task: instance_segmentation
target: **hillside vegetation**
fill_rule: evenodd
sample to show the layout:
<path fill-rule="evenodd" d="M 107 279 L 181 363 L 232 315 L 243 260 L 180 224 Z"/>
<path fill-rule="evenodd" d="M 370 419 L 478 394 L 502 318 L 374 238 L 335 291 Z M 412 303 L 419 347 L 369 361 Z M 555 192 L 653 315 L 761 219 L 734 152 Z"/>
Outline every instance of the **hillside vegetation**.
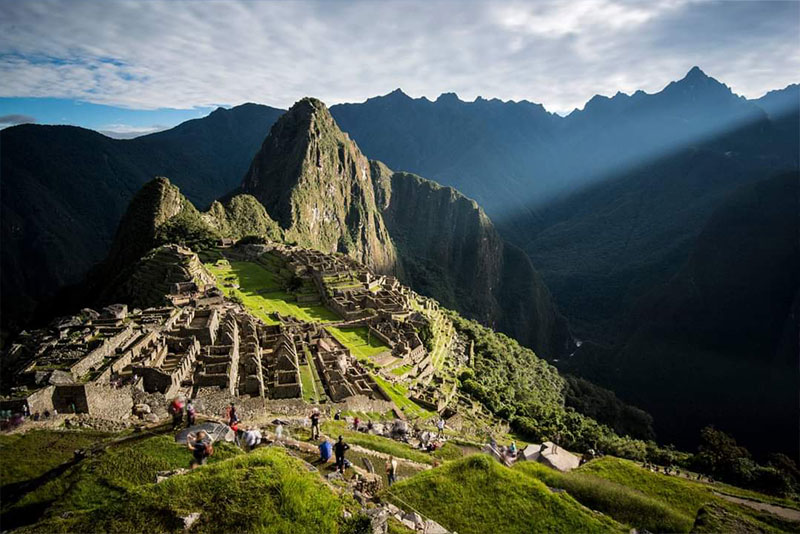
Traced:
<path fill-rule="evenodd" d="M 623 531 L 622 525 L 602 516 L 592 514 L 566 494 L 553 493 L 541 482 L 505 467 L 486 455 L 474 455 L 416 475 L 393 486 L 385 492 L 386 498 L 400 506 L 407 505 L 434 519 L 447 528 L 463 534 L 483 534 L 487 531 L 508 534 L 528 534 L 532 532 L 596 533 Z"/>
<path fill-rule="evenodd" d="M 198 511 L 200 515 L 191 532 L 321 533 L 346 532 L 346 521 L 342 518 L 343 501 L 300 461 L 275 448 L 264 448 L 247 455 L 233 445 L 218 442 L 209 465 L 155 484 L 156 472 L 188 467 L 191 454 L 169 436 L 155 436 L 116 446 L 74 465 L 59 476 L 42 484 L 16 502 L 13 496 L 4 493 L 2 516 L 4 527 L 24 527 L 18 532 L 174 532 L 183 530 L 183 517 Z M 25 453 L 23 448 L 10 447 L 4 450 L 4 461 L 12 461 Z M 59 432 L 43 432 L 30 438 L 43 445 L 42 439 L 58 436 Z"/>

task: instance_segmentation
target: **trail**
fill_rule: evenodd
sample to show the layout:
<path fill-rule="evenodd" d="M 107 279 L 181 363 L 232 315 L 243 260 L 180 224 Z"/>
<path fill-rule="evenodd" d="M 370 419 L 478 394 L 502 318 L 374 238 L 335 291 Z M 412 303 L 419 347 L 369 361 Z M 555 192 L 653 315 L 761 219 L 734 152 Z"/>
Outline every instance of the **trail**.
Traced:
<path fill-rule="evenodd" d="M 791 521 L 800 522 L 800 510 L 749 499 L 733 496 L 715 491 L 712 491 L 715 495 L 734 503 L 749 507 L 756 510 L 769 512 L 780 517 Z"/>

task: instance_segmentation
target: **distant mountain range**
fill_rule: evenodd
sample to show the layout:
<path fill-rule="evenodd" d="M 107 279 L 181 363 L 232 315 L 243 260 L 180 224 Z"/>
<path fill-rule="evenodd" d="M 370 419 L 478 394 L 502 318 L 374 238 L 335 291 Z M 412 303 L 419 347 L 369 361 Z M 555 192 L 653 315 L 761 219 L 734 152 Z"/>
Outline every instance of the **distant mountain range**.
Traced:
<path fill-rule="evenodd" d="M 386 163 L 367 162 L 374 191 L 349 189 L 334 196 L 345 211 L 329 214 L 338 220 L 331 235 L 298 227 L 295 210 L 315 208 L 309 202 L 277 197 L 264 183 L 282 184 L 271 168 L 281 151 L 263 145 L 267 134 L 284 111 L 253 104 L 224 109 L 169 130 L 131 140 L 113 140 L 94 132 L 73 127 L 24 125 L 0 131 L 2 232 L 1 307 L 4 332 L 24 324 L 41 304 L 63 287 L 77 282 L 107 253 L 120 218 L 134 193 L 153 176 L 166 175 L 200 209 L 242 185 L 262 202 L 284 230 L 369 259 L 383 242 L 387 269 L 391 264 L 413 287 L 511 334 L 578 373 L 596 376 L 607 386 L 631 389 L 612 371 L 631 354 L 625 347 L 640 346 L 638 372 L 647 373 L 648 363 L 662 358 L 652 344 L 630 345 L 631 336 L 642 336 L 639 313 L 666 289 L 691 308 L 698 302 L 680 293 L 687 287 L 672 280 L 682 276 L 705 227 L 735 192 L 798 166 L 800 86 L 793 85 L 751 101 L 735 95 L 728 87 L 695 68 L 657 93 L 593 97 L 584 108 L 562 118 L 533 103 L 478 99 L 467 103 L 448 93 L 433 101 L 411 98 L 399 91 L 361 103 L 332 106 L 329 114 L 365 155 L 332 130 L 326 142 L 345 151 L 328 161 L 295 154 L 294 165 L 324 168 L 344 163 L 337 176 L 356 181 L 367 157 Z M 549 293 L 586 346 L 568 358 L 569 332 Z M 754 349 L 753 361 L 771 362 L 775 339 Z M 670 439 L 680 439 L 680 431 L 667 425 L 659 429 Z M 646 338 L 654 341 L 662 330 L 648 331 Z M 403 172 L 420 174 L 454 190 Z M 680 340 L 690 352 L 695 348 L 689 338 Z M 734 240 L 719 243 L 721 247 L 736 247 Z M 370 215 L 381 214 L 384 228 Z"/>

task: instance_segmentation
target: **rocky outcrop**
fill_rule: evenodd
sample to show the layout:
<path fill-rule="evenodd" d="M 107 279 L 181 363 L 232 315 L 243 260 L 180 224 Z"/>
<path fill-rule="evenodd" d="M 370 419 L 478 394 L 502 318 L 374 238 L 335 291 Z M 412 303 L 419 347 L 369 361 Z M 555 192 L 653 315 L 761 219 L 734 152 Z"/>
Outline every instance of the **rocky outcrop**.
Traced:
<path fill-rule="evenodd" d="M 240 189 L 256 197 L 285 232 L 286 239 L 324 252 L 344 252 L 378 272 L 394 272 L 397 260 L 394 246 L 376 206 L 370 175 L 369 163 L 352 140 L 339 129 L 326 107 L 317 99 L 305 98 L 297 103 L 276 122 L 253 161 Z"/>
<path fill-rule="evenodd" d="M 231 198 L 224 203 L 216 201 L 211 204 L 208 212 L 202 214 L 203 219 L 222 236 L 237 239 L 253 235 L 266 237 L 275 241 L 282 241 L 282 231 L 276 222 L 270 218 L 262 204 L 254 196 L 242 194 Z"/>

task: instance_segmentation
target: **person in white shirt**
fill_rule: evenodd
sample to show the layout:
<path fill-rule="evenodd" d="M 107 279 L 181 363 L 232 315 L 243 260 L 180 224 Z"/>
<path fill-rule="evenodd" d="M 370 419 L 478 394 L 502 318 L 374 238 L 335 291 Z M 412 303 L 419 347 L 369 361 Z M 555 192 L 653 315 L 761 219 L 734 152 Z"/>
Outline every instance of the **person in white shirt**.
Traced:
<path fill-rule="evenodd" d="M 248 428 L 244 434 L 244 442 L 246 446 L 248 451 L 251 450 L 261 443 L 262 436 L 259 430 L 252 428 Z"/>

